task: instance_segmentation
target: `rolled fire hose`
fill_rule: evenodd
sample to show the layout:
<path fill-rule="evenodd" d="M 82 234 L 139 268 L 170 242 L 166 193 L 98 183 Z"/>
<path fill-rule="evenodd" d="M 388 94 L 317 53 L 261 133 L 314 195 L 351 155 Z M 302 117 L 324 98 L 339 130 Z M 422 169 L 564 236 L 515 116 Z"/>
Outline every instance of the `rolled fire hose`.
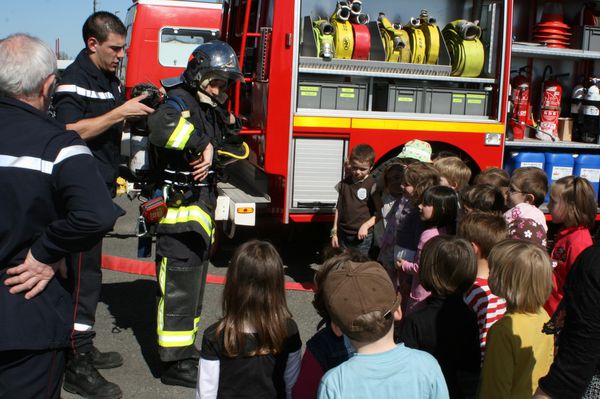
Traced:
<path fill-rule="evenodd" d="M 386 54 L 386 61 L 391 62 L 399 62 L 408 63 L 411 59 L 410 42 L 408 33 L 400 27 L 395 27 L 383 13 L 380 13 L 378 18 L 381 35 Z"/>
<path fill-rule="evenodd" d="M 349 5 L 352 15 L 360 15 L 362 12 L 362 1 L 360 0 L 353 0 Z"/>
<path fill-rule="evenodd" d="M 352 59 L 363 60 L 368 60 L 370 52 L 371 44 L 371 36 L 368 27 L 364 24 L 357 24 L 353 23 L 352 25 L 354 38 L 354 47 L 352 57 Z M 367 15 L 365 14 L 358 14 L 361 15 Z"/>
<path fill-rule="evenodd" d="M 456 20 L 446 25 L 442 33 L 448 47 L 452 61 L 452 75 L 456 76 L 471 77 L 477 77 L 481 74 L 484 64 L 484 48 L 479 38 L 481 34 L 481 29 L 476 23 L 464 20 Z"/>
<path fill-rule="evenodd" d="M 334 38 L 335 30 L 334 26 L 325 20 L 318 20 L 313 22 L 313 31 L 315 36 L 315 40 L 317 48 L 317 56 L 325 59 L 330 60 L 335 57 Z"/>
<path fill-rule="evenodd" d="M 410 46 L 412 53 L 411 59 L 411 63 L 420 64 L 424 64 L 426 59 L 426 43 L 425 36 L 423 32 L 420 28 L 420 20 L 415 18 L 411 18 L 410 24 L 404 26 L 404 28 L 408 33 L 410 42 Z"/>
<path fill-rule="evenodd" d="M 420 27 L 424 35 L 426 47 L 426 63 L 432 65 L 436 65 L 439 57 L 441 35 L 437 26 L 434 18 L 429 17 L 427 10 L 421 10 L 420 20 L 421 24 Z"/>
<path fill-rule="evenodd" d="M 354 35 L 352 25 L 348 20 L 351 14 L 351 10 L 349 6 L 341 4 L 346 2 L 340 2 L 330 19 L 331 23 L 335 29 L 334 39 L 335 51 L 335 57 L 339 59 L 351 59 L 354 48 Z"/>

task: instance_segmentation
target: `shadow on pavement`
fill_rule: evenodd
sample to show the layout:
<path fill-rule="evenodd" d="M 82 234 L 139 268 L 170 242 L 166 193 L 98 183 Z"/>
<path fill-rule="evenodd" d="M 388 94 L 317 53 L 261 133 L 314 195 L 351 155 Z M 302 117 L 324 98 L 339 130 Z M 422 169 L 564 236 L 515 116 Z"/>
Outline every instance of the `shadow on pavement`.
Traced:
<path fill-rule="evenodd" d="M 156 297 L 157 283 L 152 280 L 139 279 L 131 282 L 107 283 L 103 284 L 100 301 L 106 304 L 110 313 L 115 318 L 115 328 L 122 329 L 131 329 L 135 338 L 140 346 L 142 355 L 152 374 L 157 379 L 160 375 L 160 369 L 161 365 L 156 342 Z"/>

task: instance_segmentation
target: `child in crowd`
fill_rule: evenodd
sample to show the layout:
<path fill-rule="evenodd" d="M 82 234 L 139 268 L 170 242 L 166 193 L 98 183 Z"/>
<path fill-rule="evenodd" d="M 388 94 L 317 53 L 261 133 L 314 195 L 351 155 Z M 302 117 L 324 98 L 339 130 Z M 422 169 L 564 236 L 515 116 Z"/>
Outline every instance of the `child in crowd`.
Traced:
<path fill-rule="evenodd" d="M 345 344 L 344 338 L 335 334 L 331 328 L 331 319 L 327 311 L 324 300 L 325 294 L 323 287 L 324 282 L 332 268 L 345 261 L 364 262 L 370 260 L 355 250 L 347 249 L 340 254 L 325 261 L 314 276 L 315 288 L 313 303 L 314 308 L 322 319 L 317 328 L 322 327 L 306 343 L 306 348 L 303 356 L 299 375 L 293 390 L 293 399 L 307 399 L 316 398 L 320 380 L 327 371 L 337 366 L 348 359 L 354 352 L 353 348 Z"/>
<path fill-rule="evenodd" d="M 373 227 L 375 223 L 376 211 L 372 196 L 375 184 L 374 178 L 370 174 L 375 158 L 375 153 L 372 147 L 366 144 L 360 144 L 352 149 L 349 159 L 350 174 L 335 186 L 339 194 L 335 214 L 333 227 L 331 231 L 331 245 L 335 248 L 357 248 L 363 255 L 368 255 L 373 239 Z"/>
<path fill-rule="evenodd" d="M 506 197 L 510 182 L 510 177 L 509 173 L 505 170 L 497 167 L 488 167 L 476 175 L 473 181 L 473 184 L 489 184 L 493 186 L 498 187 L 503 193 Z"/>
<path fill-rule="evenodd" d="M 422 200 L 423 193 L 429 188 L 433 186 L 438 185 L 440 180 L 439 173 L 430 163 L 417 162 L 408 166 L 405 171 L 403 185 L 402 183 L 403 196 L 406 200 L 405 205 L 401 211 L 398 220 L 398 226 L 396 232 L 396 242 L 394 248 L 394 258 L 395 262 L 402 259 L 414 262 L 416 254 L 419 240 L 423 227 L 418 207 Z M 405 311 L 408 297 L 409 297 L 411 276 L 397 269 L 398 283 L 397 287 L 401 293 L 404 299 L 401 305 L 403 311 Z"/>
<path fill-rule="evenodd" d="M 274 247 L 268 242 L 253 240 L 240 245 L 233 255 L 227 272 L 222 301 L 223 317 L 204 331 L 200 356 L 196 398 L 289 398 L 300 368 L 301 343 L 297 327 L 287 306 L 284 285 L 284 272 L 282 260 Z"/>
<path fill-rule="evenodd" d="M 458 157 L 454 156 L 455 157 L 449 157 L 439 158 L 434 161 L 434 167 L 439 170 L 441 177 L 440 185 L 448 186 L 459 192 L 465 187 L 467 186 L 472 173 L 469 167 Z"/>
<path fill-rule="evenodd" d="M 376 262 L 357 263 L 344 260 L 332 268 L 324 281 L 324 298 L 327 310 L 332 319 L 332 328 L 339 335 L 344 334 L 350 341 L 357 353 L 349 359 L 326 373 L 321 382 L 318 395 L 319 399 L 441 398 L 448 398 L 448 392 L 439 366 L 429 354 L 394 343 L 393 336 L 393 321 L 401 319 L 400 298 L 384 269 Z"/>
<path fill-rule="evenodd" d="M 539 206 L 543 203 L 548 190 L 548 180 L 544 171 L 536 167 L 522 167 L 516 169 L 511 176 L 508 194 L 508 199 L 507 204 L 510 209 L 503 214 L 508 225 L 515 219 L 522 218 L 528 218 L 532 219 L 537 223 L 543 226 L 546 232 L 548 230 L 544 215 Z"/>
<path fill-rule="evenodd" d="M 501 215 L 504 210 L 505 200 L 501 191 L 496 187 L 489 184 L 477 184 L 464 188 L 460 194 L 462 213 L 465 215 L 473 211 L 477 211 Z"/>
<path fill-rule="evenodd" d="M 542 307 L 551 291 L 552 283 L 552 269 L 549 257 L 545 250 L 539 246 L 525 241 L 508 239 L 494 246 L 490 253 L 489 260 L 490 273 L 489 286 L 494 294 L 505 299 L 507 304 L 507 311 L 504 316 L 492 326 L 488 334 L 486 352 L 483 366 L 479 397 L 483 399 L 506 398 L 530 398 L 536 390 L 539 378 L 547 374 L 553 359 L 553 336 L 542 333 L 542 327 L 550 319 Z"/>
<path fill-rule="evenodd" d="M 422 201 L 419 205 L 420 217 L 423 223 L 424 229 L 420 236 L 417 248 L 417 252 L 413 260 L 403 259 L 397 261 L 396 266 L 405 273 L 412 276 L 411 290 L 407 303 L 406 313 L 410 315 L 423 300 L 429 296 L 429 292 L 422 286 L 419 277 L 419 258 L 423 248 L 427 241 L 436 236 L 442 234 L 455 234 L 456 220 L 458 209 L 458 200 L 456 192 L 452 188 L 445 186 L 434 186 L 427 189 L 423 195 Z"/>
<path fill-rule="evenodd" d="M 466 240 L 452 236 L 443 235 L 432 238 L 423 249 L 419 274 L 423 287 L 432 293 L 425 303 L 425 306 L 406 316 L 403 322 L 398 338 L 408 347 L 427 351 L 438 360 L 445 378 L 451 398 L 471 398 L 475 396 L 479 377 L 481 359 L 479 346 L 476 316 L 463 301 L 463 295 L 474 282 L 477 271 L 476 258 L 471 244 Z"/>
<path fill-rule="evenodd" d="M 510 238 L 531 242 L 545 248 L 547 247 L 547 234 L 543 227 L 533 220 L 525 218 L 519 218 L 512 221 L 508 226 L 509 239 Z"/>
<path fill-rule="evenodd" d="M 379 243 L 380 251 L 378 256 L 378 260 L 387 270 L 393 282 L 397 281 L 394 253 L 394 248 L 396 244 L 396 232 L 398 228 L 399 221 L 402 217 L 404 208 L 406 207 L 408 200 L 403 194 L 402 185 L 403 181 L 404 171 L 407 165 L 403 160 L 408 160 L 411 158 L 403 158 L 389 165 L 385 170 L 383 176 L 384 189 L 382 194 L 382 205 L 380 210 L 383 226 L 383 233 Z"/>
<path fill-rule="evenodd" d="M 594 227 L 597 203 L 594 191 L 590 183 L 585 178 L 570 176 L 566 176 L 558 180 L 552 185 L 548 207 L 554 223 L 561 225 L 561 228 L 555 237 L 554 247 L 551 253 L 551 258 L 556 264 L 553 270 L 553 288 L 550 296 L 544 307 L 551 317 L 563 297 L 563 287 L 573 264 L 578 255 L 586 248 L 593 244 L 589 229 Z"/>
<path fill-rule="evenodd" d="M 504 299 L 498 297 L 492 293 L 488 285 L 489 272 L 488 259 L 489 254 L 494 245 L 507 238 L 507 226 L 501 214 L 492 214 L 480 212 L 471 212 L 462 219 L 458 229 L 458 236 L 472 243 L 477 260 L 477 275 L 474 283 L 465 294 L 464 299 L 466 304 L 476 313 L 479 330 L 479 339 L 482 362 L 485 351 L 487 334 L 490 327 L 504 315 L 506 306 Z"/>

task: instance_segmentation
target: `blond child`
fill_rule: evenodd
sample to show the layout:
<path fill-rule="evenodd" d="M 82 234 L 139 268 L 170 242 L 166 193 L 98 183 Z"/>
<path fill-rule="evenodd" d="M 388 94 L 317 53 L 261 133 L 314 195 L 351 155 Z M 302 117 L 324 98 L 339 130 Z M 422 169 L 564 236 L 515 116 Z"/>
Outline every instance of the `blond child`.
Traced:
<path fill-rule="evenodd" d="M 436 169 L 440 172 L 441 178 L 440 184 L 443 185 L 448 186 L 459 192 L 468 185 L 472 173 L 469 167 L 459 157 L 454 156 L 452 157 L 445 157 L 436 159 L 433 164 Z"/>
<path fill-rule="evenodd" d="M 546 375 L 553 360 L 554 342 L 553 336 L 544 334 L 542 328 L 549 318 L 542 306 L 550 293 L 552 285 L 552 267 L 547 253 L 540 246 L 520 240 L 508 239 L 496 245 L 491 251 L 488 259 L 490 271 L 489 286 L 495 295 L 505 298 L 507 305 L 507 314 L 490 328 L 487 339 L 487 346 L 483 366 L 479 397 L 483 399 L 506 398 L 530 398 L 536 390 L 539 378 Z"/>
<path fill-rule="evenodd" d="M 489 254 L 494 245 L 507 238 L 507 226 L 502 216 L 480 212 L 472 212 L 465 216 L 460 222 L 457 235 L 471 242 L 477 259 L 477 276 L 474 283 L 464 295 L 464 302 L 476 313 L 479 332 L 479 341 L 482 359 L 485 353 L 487 334 L 491 326 L 504 315 L 506 308 L 505 300 L 498 297 L 491 292 L 488 283 L 489 274 L 488 259 Z"/>
<path fill-rule="evenodd" d="M 370 175 L 375 159 L 375 153 L 372 147 L 366 144 L 360 144 L 352 149 L 348 162 L 350 174 L 335 186 L 339 194 L 334 219 L 334 223 L 331 232 L 331 244 L 333 248 L 355 248 L 367 257 L 373 240 L 373 229 L 376 219 L 376 209 L 373 199 L 373 193 L 375 189 L 375 179 Z"/>
<path fill-rule="evenodd" d="M 556 263 L 553 272 L 553 288 L 550 296 L 544 307 L 550 316 L 552 316 L 563 297 L 563 288 L 570 270 L 575 260 L 583 250 L 593 244 L 589 228 L 593 228 L 596 214 L 596 198 L 591 184 L 585 178 L 570 176 L 566 176 L 558 180 L 552 185 L 548 207 L 553 219 L 553 222 L 561 226 L 554 239 L 555 243 L 550 258 Z"/>
<path fill-rule="evenodd" d="M 544 215 L 539 206 L 543 203 L 548 190 L 548 181 L 546 173 L 542 170 L 536 167 L 522 167 L 516 169 L 511 176 L 507 200 L 507 205 L 510 209 L 504 213 L 504 217 L 507 224 L 510 224 L 514 219 L 527 218 L 532 219 L 537 223 L 543 226 L 545 231 L 548 230 Z"/>

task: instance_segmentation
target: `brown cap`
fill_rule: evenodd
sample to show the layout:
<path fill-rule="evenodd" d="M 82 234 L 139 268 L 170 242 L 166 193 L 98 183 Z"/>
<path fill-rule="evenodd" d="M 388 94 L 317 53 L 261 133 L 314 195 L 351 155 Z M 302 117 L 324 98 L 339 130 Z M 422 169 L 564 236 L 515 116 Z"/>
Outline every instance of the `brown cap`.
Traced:
<path fill-rule="evenodd" d="M 547 234 L 543 226 L 539 224 L 532 219 L 528 218 L 516 218 L 508 225 L 509 237 L 511 238 L 528 241 L 546 248 L 547 244 Z"/>
<path fill-rule="evenodd" d="M 331 270 L 324 283 L 325 303 L 332 320 L 338 325 L 343 332 L 361 332 L 362 327 L 355 324 L 356 319 L 361 316 L 376 311 L 380 311 L 384 318 L 392 317 L 400 302 L 400 298 L 395 289 L 386 270 L 377 262 L 358 263 L 354 262 L 346 262 L 340 268 Z"/>

